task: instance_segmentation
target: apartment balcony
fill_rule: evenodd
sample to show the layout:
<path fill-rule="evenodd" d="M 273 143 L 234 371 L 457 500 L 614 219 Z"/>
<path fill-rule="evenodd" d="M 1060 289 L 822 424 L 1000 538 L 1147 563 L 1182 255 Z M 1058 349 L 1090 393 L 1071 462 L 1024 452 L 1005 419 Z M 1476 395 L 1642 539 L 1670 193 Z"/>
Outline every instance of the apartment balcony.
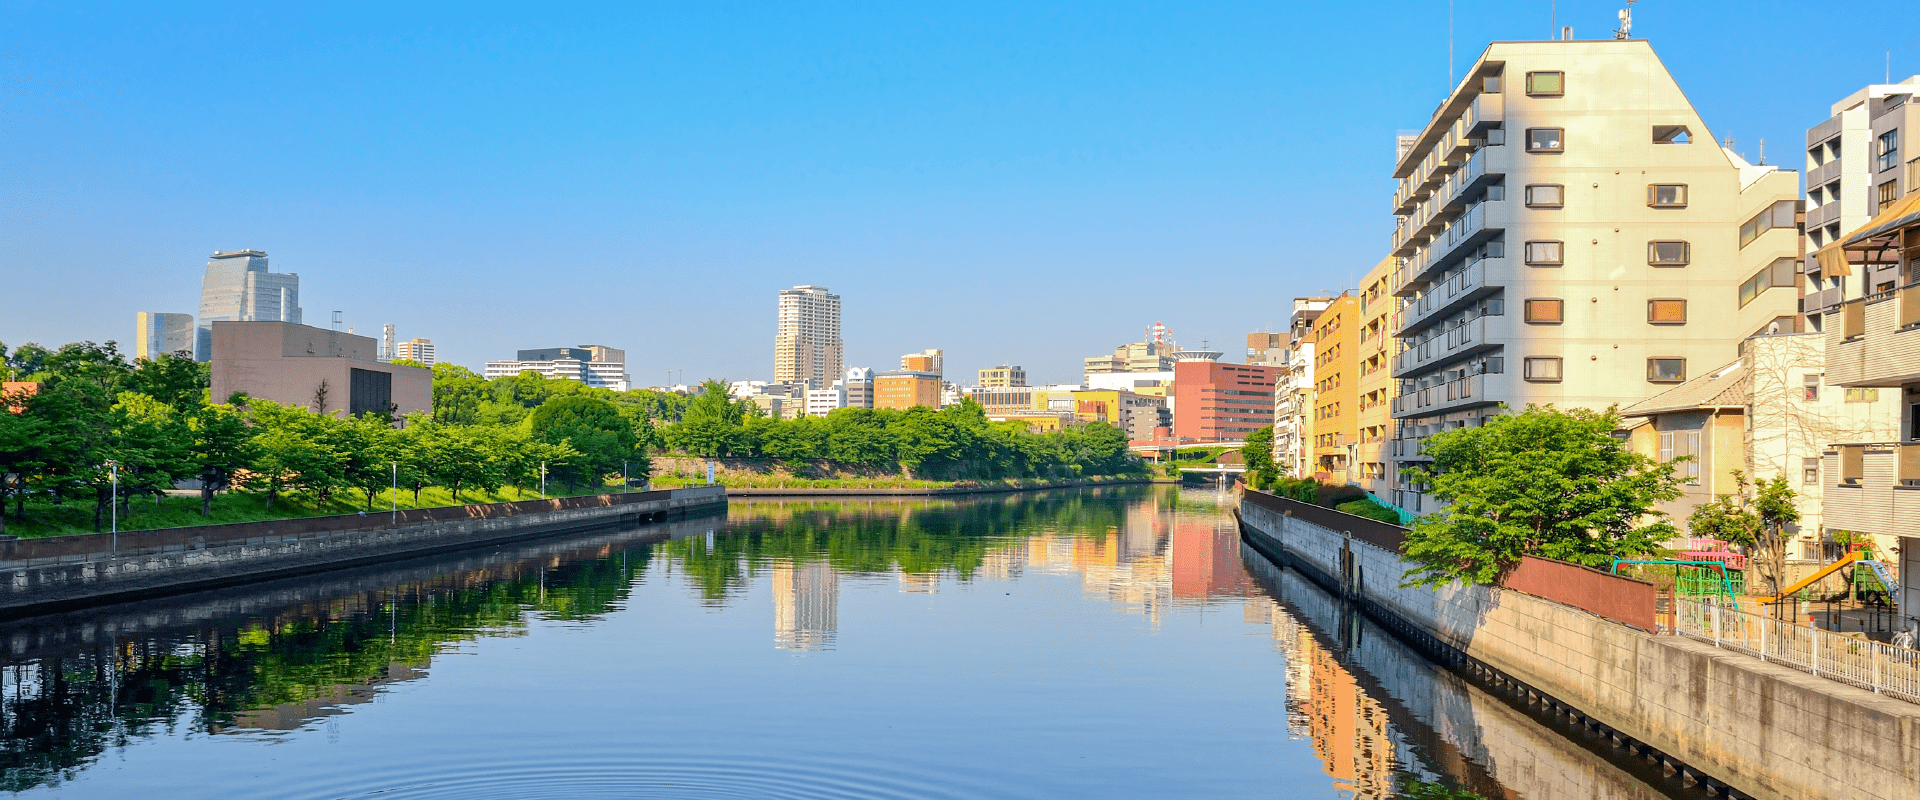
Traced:
<path fill-rule="evenodd" d="M 1490 261 L 1496 266 L 1504 260 L 1482 259 L 1469 264 L 1449 277 L 1429 286 L 1425 294 L 1410 303 L 1402 310 L 1401 323 L 1393 332 L 1396 337 L 1419 328 L 1435 317 L 1446 315 L 1477 299 L 1496 293 L 1502 287 L 1488 284 L 1486 271 Z"/>
<path fill-rule="evenodd" d="M 1914 520 L 1920 519 L 1920 442 L 1831 445 L 1823 457 L 1823 524 L 1830 529 L 1889 535 L 1915 535 Z"/>
<path fill-rule="evenodd" d="M 1504 94 L 1496 93 L 1480 93 L 1462 113 L 1460 125 L 1467 137 L 1481 137 L 1489 129 L 1503 126 L 1504 120 Z"/>
<path fill-rule="evenodd" d="M 1896 387 L 1920 381 L 1920 283 L 1841 303 L 1826 312 L 1823 324 L 1826 335 L 1826 379 L 1830 384 L 1849 387 Z"/>
<path fill-rule="evenodd" d="M 1831 200 L 1824 205 L 1806 209 L 1805 215 L 1805 224 L 1807 228 L 1817 228 L 1838 220 L 1841 215 L 1841 204 L 1836 200 Z"/>
<path fill-rule="evenodd" d="M 1392 293 L 1399 296 L 1409 296 L 1435 278 L 1435 267 L 1450 263 L 1463 252 L 1503 233 L 1506 222 L 1502 213 L 1505 209 L 1491 201 L 1483 201 L 1465 209 L 1460 215 L 1449 220 L 1445 228 L 1434 235 L 1424 248 L 1414 247 L 1404 252 L 1396 251 L 1397 256 L 1413 256 Z"/>
<path fill-rule="evenodd" d="M 1454 326 L 1422 343 L 1407 345 L 1406 349 L 1394 358 L 1392 377 L 1401 378 L 1417 372 L 1424 372 L 1478 353 L 1499 347 L 1500 343 L 1489 340 L 1488 317 L 1482 316 Z"/>
<path fill-rule="evenodd" d="M 1841 287 L 1833 287 L 1805 295 L 1801 300 L 1802 312 L 1810 314 L 1817 313 L 1824 313 L 1840 303 L 1843 295 Z"/>
<path fill-rule="evenodd" d="M 1810 149 L 1825 142 L 1841 132 L 1842 126 L 1842 118 L 1836 115 L 1808 130 L 1805 148 Z"/>
<path fill-rule="evenodd" d="M 1809 170 L 1806 176 L 1806 186 L 1810 189 L 1820 187 L 1840 178 L 1842 174 L 1841 165 L 1843 160 L 1835 158 L 1826 163 Z"/>
<path fill-rule="evenodd" d="M 1395 418 L 1437 414 L 1475 406 L 1492 404 L 1497 401 L 1487 396 L 1484 383 L 1487 375 L 1481 374 L 1463 377 L 1440 385 L 1418 390 L 1394 398 L 1392 412 Z"/>
<path fill-rule="evenodd" d="M 1397 438 L 1389 440 L 1389 458 L 1398 461 L 1431 461 L 1430 457 L 1423 452 L 1427 437 L 1408 437 L 1406 438 Z"/>

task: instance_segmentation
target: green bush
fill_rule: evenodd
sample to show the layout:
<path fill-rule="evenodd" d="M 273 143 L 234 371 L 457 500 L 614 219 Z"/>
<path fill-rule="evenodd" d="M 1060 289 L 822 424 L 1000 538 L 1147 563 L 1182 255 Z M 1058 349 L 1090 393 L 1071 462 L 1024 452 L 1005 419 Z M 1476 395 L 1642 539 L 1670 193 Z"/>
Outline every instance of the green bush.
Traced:
<path fill-rule="evenodd" d="M 1398 512 L 1384 506 L 1369 498 L 1363 498 L 1340 503 L 1334 506 L 1335 510 L 1345 513 L 1368 518 L 1397 525 L 1401 522 Z"/>

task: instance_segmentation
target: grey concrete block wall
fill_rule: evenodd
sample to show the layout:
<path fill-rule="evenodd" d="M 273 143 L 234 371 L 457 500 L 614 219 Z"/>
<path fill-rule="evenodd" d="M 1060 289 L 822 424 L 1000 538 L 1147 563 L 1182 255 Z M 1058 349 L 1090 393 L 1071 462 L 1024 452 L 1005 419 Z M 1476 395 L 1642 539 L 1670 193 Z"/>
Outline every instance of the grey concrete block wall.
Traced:
<path fill-rule="evenodd" d="M 1374 605 L 1480 661 L 1747 794 L 1766 800 L 1831 796 L 1876 800 L 1920 799 L 1920 707 L 1679 637 L 1651 635 L 1542 598 L 1492 587 L 1400 588 L 1399 578 L 1410 565 L 1391 552 L 1359 541 L 1348 543 L 1340 533 L 1246 504 L 1240 510 L 1246 533 L 1337 580 L 1341 548 L 1350 546 L 1365 579 L 1356 590 Z"/>
<path fill-rule="evenodd" d="M 81 555 L 55 563 L 0 563 L 0 615 L 18 616 L 55 611 L 74 606 L 418 556 L 581 529 L 714 512 L 725 507 L 726 495 L 723 486 L 676 490 L 665 499 L 535 513 L 275 537 L 121 556 L 109 551 Z"/>

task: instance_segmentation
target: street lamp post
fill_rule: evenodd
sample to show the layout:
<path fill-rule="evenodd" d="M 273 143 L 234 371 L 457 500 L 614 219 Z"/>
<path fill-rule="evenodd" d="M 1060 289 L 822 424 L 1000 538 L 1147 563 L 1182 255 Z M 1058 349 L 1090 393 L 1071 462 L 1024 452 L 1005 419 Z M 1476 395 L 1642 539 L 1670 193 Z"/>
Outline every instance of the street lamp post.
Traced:
<path fill-rule="evenodd" d="M 110 460 L 107 464 L 110 468 L 112 491 L 110 498 L 112 517 L 111 531 L 112 535 L 112 550 L 117 553 L 117 525 L 118 491 L 117 461 Z"/>
<path fill-rule="evenodd" d="M 397 524 L 397 461 L 391 462 L 392 472 L 392 487 L 390 491 L 390 525 Z"/>
<path fill-rule="evenodd" d="M 630 492 L 630 484 L 629 469 L 630 461 L 623 460 L 623 494 Z"/>
<path fill-rule="evenodd" d="M 542 500 L 546 499 L 547 464 L 544 460 L 541 463 L 541 479 L 540 490 Z"/>

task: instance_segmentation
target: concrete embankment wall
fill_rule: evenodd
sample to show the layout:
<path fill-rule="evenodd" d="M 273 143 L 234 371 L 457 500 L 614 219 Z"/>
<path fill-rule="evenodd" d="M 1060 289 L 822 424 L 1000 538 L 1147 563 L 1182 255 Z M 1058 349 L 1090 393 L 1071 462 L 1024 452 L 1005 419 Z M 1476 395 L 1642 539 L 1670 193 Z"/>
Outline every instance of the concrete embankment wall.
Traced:
<path fill-rule="evenodd" d="M 1497 587 L 1400 588 L 1399 581 L 1409 566 L 1396 552 L 1286 514 L 1285 501 L 1267 496 L 1241 505 L 1242 528 L 1250 543 L 1359 601 L 1370 612 L 1517 681 L 1748 796 L 1768 800 L 1819 797 L 1900 800 L 1920 799 L 1920 707 L 1677 637 L 1654 635 L 1556 602 Z"/>
<path fill-rule="evenodd" d="M 418 510 L 391 515 L 344 516 L 122 533 L 117 538 L 103 534 L 14 541 L 0 546 L 0 617 L 16 617 L 68 610 L 76 607 L 414 557 L 593 528 L 662 521 L 724 511 L 727 496 L 723 487 L 700 488 Z"/>
<path fill-rule="evenodd" d="M 1176 481 L 1157 481 L 1147 478 L 1131 479 L 1057 481 L 1027 485 L 964 486 L 913 488 L 733 488 L 728 490 L 732 497 L 910 497 L 1008 493 L 1057 489 L 1136 485 L 1143 486 L 1158 482 L 1172 483 Z"/>

